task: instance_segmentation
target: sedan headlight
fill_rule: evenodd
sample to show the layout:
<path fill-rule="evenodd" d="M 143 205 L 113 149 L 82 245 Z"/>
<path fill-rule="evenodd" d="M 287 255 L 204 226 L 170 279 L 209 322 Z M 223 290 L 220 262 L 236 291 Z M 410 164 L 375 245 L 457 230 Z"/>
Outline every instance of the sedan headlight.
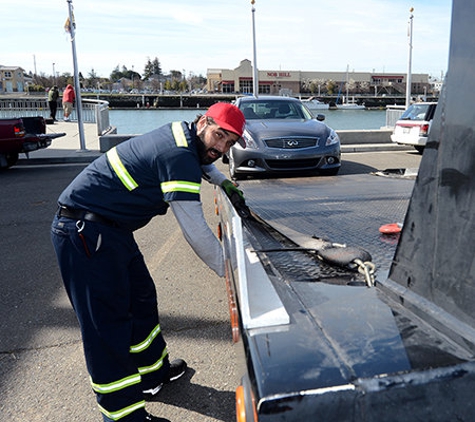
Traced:
<path fill-rule="evenodd" d="M 253 138 L 247 130 L 245 130 L 243 134 L 243 137 L 246 143 L 246 148 L 253 149 L 258 149 L 258 147 L 256 143 Z"/>
<path fill-rule="evenodd" d="M 332 129 L 331 128 L 328 136 L 326 140 L 325 146 L 329 146 L 340 142 L 340 140 L 338 134 Z"/>

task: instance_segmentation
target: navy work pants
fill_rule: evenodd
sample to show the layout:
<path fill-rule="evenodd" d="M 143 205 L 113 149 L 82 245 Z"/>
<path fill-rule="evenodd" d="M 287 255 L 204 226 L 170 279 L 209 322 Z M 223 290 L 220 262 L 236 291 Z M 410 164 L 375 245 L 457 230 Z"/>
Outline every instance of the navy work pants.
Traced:
<path fill-rule="evenodd" d="M 56 252 L 65 287 L 80 324 L 86 361 L 91 380 L 104 421 L 143 422 L 145 418 L 143 391 L 155 387 L 168 377 L 169 363 L 166 347 L 159 324 L 155 286 L 136 243 L 132 232 L 98 223 L 55 216 L 51 230 L 52 241 Z"/>

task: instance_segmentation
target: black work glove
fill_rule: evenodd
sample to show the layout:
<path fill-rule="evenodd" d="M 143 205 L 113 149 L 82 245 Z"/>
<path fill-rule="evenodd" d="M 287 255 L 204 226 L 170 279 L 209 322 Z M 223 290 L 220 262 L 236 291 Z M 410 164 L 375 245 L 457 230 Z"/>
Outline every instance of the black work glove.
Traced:
<path fill-rule="evenodd" d="M 246 204 L 243 192 L 230 180 L 227 179 L 222 182 L 221 186 L 230 200 L 232 204 L 241 218 L 249 218 L 251 215 L 249 208 Z"/>

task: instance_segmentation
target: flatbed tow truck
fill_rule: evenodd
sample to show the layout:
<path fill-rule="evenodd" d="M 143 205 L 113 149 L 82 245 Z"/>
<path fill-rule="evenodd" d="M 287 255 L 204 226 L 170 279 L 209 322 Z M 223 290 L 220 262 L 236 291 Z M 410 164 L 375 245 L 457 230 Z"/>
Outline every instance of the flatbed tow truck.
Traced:
<path fill-rule="evenodd" d="M 470 93 L 475 91 L 475 82 L 471 70 L 475 63 L 475 5 L 469 0 L 454 0 L 449 69 L 431 132 L 417 175 L 373 174 L 328 177 L 251 180 L 241 184 L 251 211 L 250 218 L 241 218 L 221 190 L 217 190 L 217 211 L 220 217 L 219 233 L 226 256 L 226 272 L 233 338 L 242 352 L 243 372 L 241 384 L 236 390 L 237 418 L 239 422 L 296 421 L 372 421 L 475 421 L 475 355 L 475 180 L 473 175 L 475 166 L 475 114 Z M 381 234 L 378 229 L 387 222 L 403 222 L 400 234 Z"/>

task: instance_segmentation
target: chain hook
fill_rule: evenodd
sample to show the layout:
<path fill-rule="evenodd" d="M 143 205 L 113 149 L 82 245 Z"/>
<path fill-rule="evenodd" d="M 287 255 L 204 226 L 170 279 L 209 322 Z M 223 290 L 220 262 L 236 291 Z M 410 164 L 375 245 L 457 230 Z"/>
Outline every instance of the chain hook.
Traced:
<path fill-rule="evenodd" d="M 365 281 L 367 286 L 370 287 L 374 287 L 375 283 L 375 277 L 374 277 L 376 265 L 375 264 L 369 261 L 364 262 L 359 259 L 355 259 L 354 262 L 358 267 L 358 271 L 359 273 L 364 275 Z"/>

